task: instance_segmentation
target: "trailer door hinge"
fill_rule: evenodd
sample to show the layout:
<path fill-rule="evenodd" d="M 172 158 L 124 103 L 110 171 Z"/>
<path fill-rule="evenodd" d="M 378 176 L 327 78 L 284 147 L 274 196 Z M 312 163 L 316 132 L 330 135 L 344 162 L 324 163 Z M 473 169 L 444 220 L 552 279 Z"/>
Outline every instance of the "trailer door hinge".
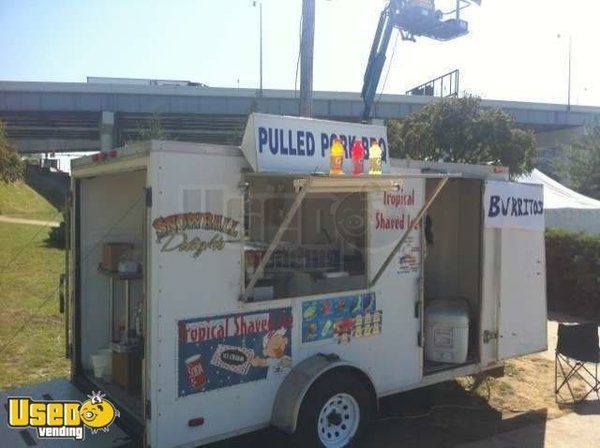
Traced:
<path fill-rule="evenodd" d="M 498 338 L 498 332 L 496 332 L 488 330 L 484 330 L 483 335 L 483 342 L 487 344 L 488 343 L 492 340 L 497 340 Z"/>
<path fill-rule="evenodd" d="M 422 301 L 417 301 L 415 302 L 414 317 L 416 318 L 420 318 L 421 302 Z"/>
<path fill-rule="evenodd" d="M 145 195 L 146 207 L 152 207 L 152 187 L 146 187 L 145 190 Z"/>
<path fill-rule="evenodd" d="M 145 400 L 145 407 L 144 405 L 145 411 L 145 418 L 146 420 L 150 420 L 151 418 L 151 401 L 149 400 Z"/>
<path fill-rule="evenodd" d="M 417 333 L 417 341 L 418 347 L 422 347 L 422 333 L 423 332 L 419 331 Z"/>

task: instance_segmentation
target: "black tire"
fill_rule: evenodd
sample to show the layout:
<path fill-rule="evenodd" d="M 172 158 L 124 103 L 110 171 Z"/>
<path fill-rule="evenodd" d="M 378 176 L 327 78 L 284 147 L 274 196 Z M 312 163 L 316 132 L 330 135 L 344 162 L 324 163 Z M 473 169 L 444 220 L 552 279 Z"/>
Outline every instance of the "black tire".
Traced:
<path fill-rule="evenodd" d="M 357 431 L 350 441 L 344 447 L 358 447 L 373 413 L 373 399 L 369 389 L 365 386 L 357 375 L 351 372 L 332 372 L 320 378 L 311 386 L 304 398 L 300 407 L 296 431 L 292 437 L 296 445 L 303 448 L 316 447 L 320 448 L 326 446 L 321 442 L 318 432 L 318 421 L 320 413 L 327 402 L 337 394 L 348 394 L 357 402 L 360 410 L 360 417 Z"/>

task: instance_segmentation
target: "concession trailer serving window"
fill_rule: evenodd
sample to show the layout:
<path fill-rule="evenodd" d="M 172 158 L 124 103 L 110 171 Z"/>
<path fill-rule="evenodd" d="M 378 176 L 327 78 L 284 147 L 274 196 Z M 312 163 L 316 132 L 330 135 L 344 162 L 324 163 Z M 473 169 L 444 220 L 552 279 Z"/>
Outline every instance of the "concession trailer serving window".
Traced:
<path fill-rule="evenodd" d="M 335 292 L 366 289 L 377 280 L 378 274 L 369 279 L 367 274 L 369 246 L 368 226 L 369 194 L 386 191 L 391 192 L 400 190 L 402 179 L 397 176 L 366 176 L 358 178 L 346 178 L 327 176 L 313 176 L 301 177 L 289 175 L 248 174 L 245 180 L 245 220 L 243 270 L 244 282 L 243 301 L 259 301 L 324 294 Z M 391 258 L 395 248 L 390 246 Z M 442 179 L 441 188 L 447 179 Z"/>

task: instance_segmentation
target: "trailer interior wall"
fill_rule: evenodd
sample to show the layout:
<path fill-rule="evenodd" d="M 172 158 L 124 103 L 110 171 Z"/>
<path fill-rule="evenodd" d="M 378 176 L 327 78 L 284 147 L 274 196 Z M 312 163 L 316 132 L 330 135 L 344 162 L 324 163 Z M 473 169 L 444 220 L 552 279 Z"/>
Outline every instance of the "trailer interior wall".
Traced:
<path fill-rule="evenodd" d="M 437 298 L 461 297 L 469 300 L 471 305 L 477 305 L 480 292 L 480 255 L 481 237 L 480 233 L 481 217 L 481 181 L 460 179 L 450 181 L 432 206 L 428 213 L 431 220 L 432 243 L 427 244 L 425 293 L 426 297 Z M 428 195 L 438 181 L 427 181 Z"/>
<path fill-rule="evenodd" d="M 480 314 L 481 292 L 481 196 L 482 182 L 478 180 L 464 179 L 454 179 L 448 183 L 429 211 L 430 225 L 430 240 L 427 244 L 425 263 L 425 308 L 431 300 L 464 299 L 468 301 L 470 310 L 471 332 L 474 335 L 479 324 L 478 319 Z M 469 354 L 471 359 L 476 353 L 476 338 L 471 337 Z M 428 196 L 435 185 L 437 181 L 428 180 L 427 184 Z"/>
<path fill-rule="evenodd" d="M 336 223 L 336 218 L 348 219 L 344 212 L 349 210 L 351 219 L 355 216 L 352 212 L 365 209 L 364 195 L 343 193 L 327 193 L 325 194 L 312 194 L 305 198 L 298 213 L 293 218 L 282 238 L 283 242 L 310 244 L 322 244 L 329 243 L 332 239 L 339 238 L 341 244 L 347 244 L 353 247 L 357 245 L 354 241 L 348 242 L 335 233 L 341 223 Z M 249 219 L 249 240 L 258 240 L 270 242 L 275 235 L 283 220 L 284 212 L 291 206 L 296 195 L 292 181 L 295 177 L 273 176 L 252 177 L 249 193 L 248 215 Z M 356 228 L 356 238 L 361 238 L 359 246 L 364 246 L 365 223 L 361 218 L 352 226 Z M 336 210 L 341 214 L 336 216 Z"/>
<path fill-rule="evenodd" d="M 80 179 L 80 258 L 81 292 L 80 296 L 81 318 L 81 366 L 88 377 L 93 378 L 92 356 L 100 350 L 108 348 L 111 342 L 109 336 L 111 321 L 109 306 L 109 276 L 99 271 L 104 243 L 113 242 L 133 243 L 137 252 L 143 249 L 145 208 L 144 189 L 146 182 L 146 171 L 141 170 L 132 172 L 103 175 Z M 115 281 L 113 331 L 117 334 L 125 313 L 123 282 Z M 142 296 L 142 281 L 131 281 L 131 316 L 137 306 L 137 302 Z"/>

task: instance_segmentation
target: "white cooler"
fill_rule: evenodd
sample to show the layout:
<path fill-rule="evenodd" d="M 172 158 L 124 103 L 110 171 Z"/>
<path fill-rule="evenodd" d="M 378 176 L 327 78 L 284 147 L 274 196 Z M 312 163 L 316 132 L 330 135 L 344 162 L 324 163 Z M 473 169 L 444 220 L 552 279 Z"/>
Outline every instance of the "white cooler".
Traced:
<path fill-rule="evenodd" d="M 431 302 L 425 311 L 425 358 L 429 361 L 460 364 L 466 362 L 468 352 L 469 334 L 469 311 L 468 304 L 463 300 L 436 300 Z"/>

